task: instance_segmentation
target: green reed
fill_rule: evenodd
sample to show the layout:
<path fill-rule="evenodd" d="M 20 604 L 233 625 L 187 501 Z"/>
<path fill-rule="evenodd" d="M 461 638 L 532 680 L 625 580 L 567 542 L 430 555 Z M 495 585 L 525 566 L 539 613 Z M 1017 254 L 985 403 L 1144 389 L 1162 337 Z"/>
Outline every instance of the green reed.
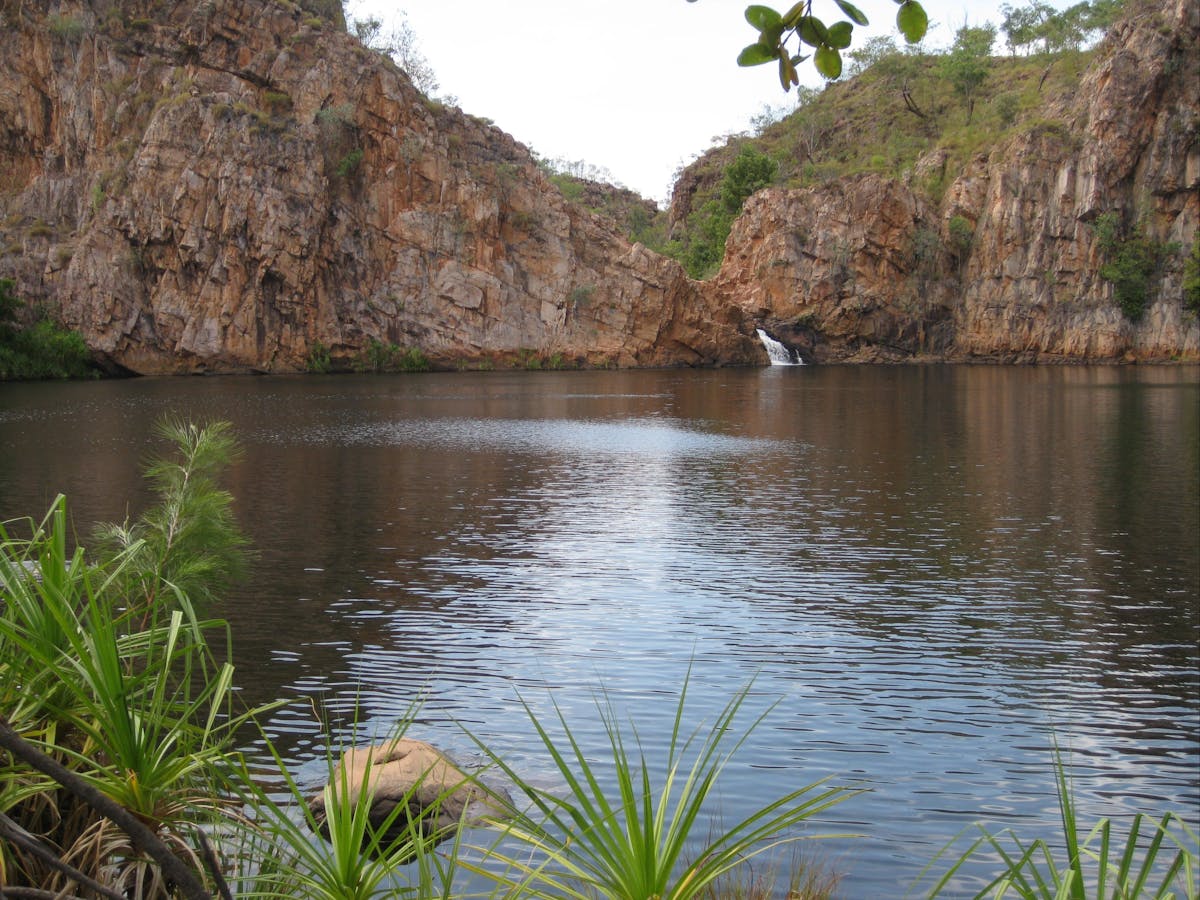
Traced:
<path fill-rule="evenodd" d="M 608 697 L 596 704 L 611 750 L 605 760 L 615 770 L 615 789 L 605 787 L 599 766 L 591 761 L 556 703 L 553 710 L 563 738 L 554 738 L 528 705 L 522 701 L 531 723 L 567 788 L 559 794 L 529 785 L 509 764 L 478 743 L 530 804 L 530 809 L 499 825 L 502 838 L 486 852 L 489 863 L 502 863 L 504 869 L 480 868 L 478 873 L 493 877 L 509 895 L 537 897 L 606 898 L 613 900 L 677 900 L 706 896 L 719 881 L 754 858 L 783 844 L 809 837 L 795 832 L 800 825 L 857 793 L 820 780 L 790 792 L 728 826 L 711 821 L 704 812 L 729 761 L 771 709 L 741 726 L 739 716 L 751 689 L 749 684 L 737 691 L 708 727 L 684 733 L 688 672 L 675 707 L 666 763 L 661 779 L 655 779 L 635 727 L 629 740 Z"/>
<path fill-rule="evenodd" d="M 1009 828 L 997 834 L 980 824 L 973 827 L 980 834 L 958 856 L 949 856 L 956 841 L 944 848 L 926 868 L 926 872 L 944 856 L 950 857 L 951 866 L 927 894 L 933 898 L 946 893 L 959 870 L 975 855 L 985 851 L 998 857 L 1002 866 L 998 874 L 974 895 L 976 899 L 1014 897 L 1023 900 L 1129 900 L 1179 898 L 1194 900 L 1199 897 L 1197 835 L 1179 815 L 1170 811 L 1158 818 L 1142 813 L 1136 814 L 1124 835 L 1110 817 L 1102 817 L 1085 832 L 1078 816 L 1067 769 L 1057 745 L 1054 749 L 1054 774 L 1063 835 L 1062 846 L 1056 847 L 1044 838 L 1023 839 Z"/>

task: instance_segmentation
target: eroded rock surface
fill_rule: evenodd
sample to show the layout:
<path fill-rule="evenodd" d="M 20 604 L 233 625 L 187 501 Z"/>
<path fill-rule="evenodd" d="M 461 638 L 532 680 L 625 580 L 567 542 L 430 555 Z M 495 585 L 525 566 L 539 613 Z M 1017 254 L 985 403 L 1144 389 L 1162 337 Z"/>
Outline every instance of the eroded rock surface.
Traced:
<path fill-rule="evenodd" d="M 375 342 L 418 348 L 440 366 L 486 364 L 522 350 L 590 365 L 705 365 L 759 361 L 761 348 L 731 301 L 700 292 L 675 263 L 626 242 L 613 222 L 566 203 L 521 145 L 493 126 L 425 99 L 394 64 L 289 4 L 250 0 L 191 5 L 106 3 L 13 4 L 0 43 L 0 209 L 3 213 L 1 274 L 17 278 L 20 296 L 49 307 L 112 365 L 141 372 L 302 371 L 314 349 L 344 363 Z"/>
<path fill-rule="evenodd" d="M 16 278 L 18 295 L 76 329 L 109 367 L 142 373 L 303 371 L 318 357 L 345 368 L 376 345 L 417 348 L 437 367 L 503 365 L 526 353 L 565 364 L 634 366 L 764 364 L 766 357 L 754 334 L 758 324 L 815 360 L 989 359 L 1006 361 L 1200 358 L 1200 325 L 1182 303 L 1183 253 L 1171 253 L 1150 285 L 1153 301 L 1140 323 L 1123 317 L 1098 271 L 1102 261 L 1091 223 L 1109 210 L 1143 222 L 1152 239 L 1190 249 L 1200 214 L 1200 100 L 1200 7 L 1192 0 L 1170 0 L 1142 10 L 1112 33 L 1072 99 L 979 158 L 957 178 L 936 208 L 902 182 L 865 175 L 802 191 L 766 190 L 750 199 L 729 240 L 724 267 L 712 282 L 693 282 L 676 263 L 627 240 L 612 220 L 566 201 L 521 145 L 494 126 L 424 98 L 393 63 L 288 2 L 216 0 L 190 5 L 94 1 L 4 3 L 0 48 L 0 277 Z M 970 247 L 953 249 L 952 220 L 971 228 Z"/>
<path fill-rule="evenodd" d="M 1144 8 L 1109 35 L 1073 97 L 1040 121 L 981 155 L 951 184 L 939 209 L 931 206 L 900 181 L 865 175 L 806 190 L 769 190 L 753 196 L 733 228 L 722 269 L 709 290 L 732 299 L 776 336 L 816 360 L 988 359 L 1002 361 L 1200 359 L 1200 323 L 1183 302 L 1183 260 L 1196 238 L 1200 201 L 1200 6 L 1188 0 L 1169 0 L 1159 8 Z M 1140 322 L 1130 322 L 1114 302 L 1112 286 L 1098 275 L 1104 261 L 1092 224 L 1105 212 L 1142 224 L 1148 238 L 1172 248 L 1149 283 L 1150 304 Z M 970 228 L 970 247 L 957 249 L 951 223 Z"/>

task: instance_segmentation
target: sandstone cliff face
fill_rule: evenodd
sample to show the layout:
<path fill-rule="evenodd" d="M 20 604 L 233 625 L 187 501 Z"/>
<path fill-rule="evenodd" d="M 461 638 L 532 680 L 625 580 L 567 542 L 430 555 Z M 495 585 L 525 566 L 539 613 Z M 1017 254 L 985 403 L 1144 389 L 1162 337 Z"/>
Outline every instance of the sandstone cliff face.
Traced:
<path fill-rule="evenodd" d="M 1004 361 L 1200 359 L 1200 323 L 1183 305 L 1182 260 L 1196 238 L 1200 207 L 1200 7 L 1191 0 L 1170 0 L 1160 10 L 1142 11 L 1110 34 L 1071 102 L 977 160 L 952 183 L 940 208 L 932 208 L 903 184 L 872 175 L 799 191 L 766 190 L 752 198 L 732 230 L 723 267 L 710 289 L 731 296 L 774 335 L 814 360 L 987 359 Z M 1109 211 L 1144 225 L 1147 236 L 1162 244 L 1175 244 L 1151 282 L 1151 303 L 1140 323 L 1129 322 L 1114 302 L 1112 286 L 1098 276 L 1103 260 L 1092 223 Z M 950 224 L 955 217 L 973 230 L 969 249 L 957 248 Z"/>
<path fill-rule="evenodd" d="M 141 373 L 304 370 L 315 351 L 346 367 L 376 343 L 415 347 L 441 367 L 503 364 L 533 353 L 570 364 L 627 366 L 761 364 L 767 360 L 753 333 L 759 324 L 815 362 L 982 358 L 1005 361 L 1200 358 L 1200 324 L 1181 304 L 1182 254 L 1171 255 L 1155 278 L 1152 304 L 1140 324 L 1127 321 L 1097 273 L 1101 260 L 1091 223 L 1106 211 L 1144 222 L 1150 238 L 1191 247 L 1200 215 L 1199 9 L 1193 0 L 1173 0 L 1122 25 L 1109 39 L 1071 101 L 971 164 L 935 207 L 903 183 L 871 174 L 801 191 L 770 189 L 750 198 L 730 237 L 723 269 L 710 283 L 691 282 L 677 264 L 626 240 L 613 221 L 566 202 L 519 143 L 486 123 L 424 99 L 392 63 L 283 0 L 209 0 L 193 5 L 110 0 L 5 3 L 0 46 L 0 277 L 15 277 L 19 294 L 78 329 L 109 367 Z M 951 221 L 972 227 L 970 248 L 954 243 Z"/>
<path fill-rule="evenodd" d="M 568 205 L 537 168 L 526 149 L 495 128 L 424 99 L 393 64 L 288 4 L 261 0 L 211 1 L 193 6 L 108 3 L 8 4 L 0 58 L 0 276 L 16 277 L 21 296 L 51 308 L 113 366 L 139 372 L 302 371 L 314 347 L 326 349 L 345 365 L 373 342 L 420 348 L 436 365 L 488 365 L 520 352 L 594 365 L 705 365 L 758 361 L 762 351 L 738 309 L 725 298 L 701 293 L 675 263 L 628 244 L 609 221 Z"/>

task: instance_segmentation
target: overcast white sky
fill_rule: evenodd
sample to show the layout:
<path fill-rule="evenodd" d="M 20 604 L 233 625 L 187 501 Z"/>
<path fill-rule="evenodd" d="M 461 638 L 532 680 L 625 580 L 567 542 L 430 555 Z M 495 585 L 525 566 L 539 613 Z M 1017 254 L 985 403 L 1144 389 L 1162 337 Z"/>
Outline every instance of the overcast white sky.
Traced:
<path fill-rule="evenodd" d="M 751 118 L 770 106 L 794 103 L 795 92 L 783 94 L 773 65 L 741 70 L 734 62 L 740 50 L 757 36 L 743 18 L 746 0 L 456 0 L 350 0 L 348 11 L 359 18 L 375 16 L 385 21 L 385 33 L 403 11 L 437 77 L 442 95 L 454 95 L 463 110 L 490 120 L 544 157 L 578 159 L 609 170 L 618 182 L 662 203 L 668 196 L 675 170 L 710 146 L 714 137 L 749 129 Z M 998 4 L 972 0 L 922 0 L 933 24 L 927 45 L 948 46 L 958 25 L 999 21 Z M 890 34 L 904 44 L 894 27 L 896 6 L 893 0 L 854 0 L 872 22 L 868 28 L 855 28 L 854 49 L 869 35 Z M 815 0 L 814 11 L 829 23 L 842 18 L 832 0 Z M 809 62 L 801 66 L 801 82 L 815 86 L 823 83 Z M 782 11 L 791 4 L 783 0 L 773 5 Z"/>

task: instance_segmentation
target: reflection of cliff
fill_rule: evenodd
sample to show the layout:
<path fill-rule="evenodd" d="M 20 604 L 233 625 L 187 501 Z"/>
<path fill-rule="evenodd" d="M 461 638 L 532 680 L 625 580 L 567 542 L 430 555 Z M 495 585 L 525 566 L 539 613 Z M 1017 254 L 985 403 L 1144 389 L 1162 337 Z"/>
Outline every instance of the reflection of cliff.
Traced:
<path fill-rule="evenodd" d="M 793 588 L 798 601 L 842 596 L 847 602 L 844 612 L 860 629 L 887 639 L 892 614 L 905 605 L 909 615 L 949 616 L 955 623 L 945 636 L 973 654 L 987 645 L 987 628 L 1026 628 L 1030 636 L 1051 643 L 1084 639 L 1091 653 L 1121 652 L 1102 635 L 1137 622 L 1147 643 L 1161 643 L 1166 658 L 1180 656 L 1196 635 L 1195 609 L 1180 601 L 1200 583 L 1196 540 L 1200 511 L 1194 476 L 1200 427 L 1193 371 L 1053 368 L 1014 372 L 984 367 L 905 367 L 888 371 L 811 369 L 798 378 L 775 378 L 739 401 L 736 382 L 729 382 L 726 399 L 740 431 L 792 440 L 790 451 L 757 457 L 753 465 L 700 480 L 679 501 L 682 518 L 702 520 L 715 477 L 751 520 L 760 543 L 773 549 L 756 562 Z M 1119 609 L 1131 597 L 1171 598 L 1142 610 Z M 703 399 L 679 392 L 680 413 L 703 410 Z M 1168 534 L 1153 525 L 1157 517 L 1191 524 Z M 742 549 L 739 563 L 755 568 Z"/>
<path fill-rule="evenodd" d="M 751 198 L 731 234 L 724 267 L 711 283 L 690 282 L 677 264 L 626 240 L 613 221 L 565 201 L 521 145 L 486 123 L 424 99 L 392 64 L 291 5 L 250 0 L 196 6 L 181 22 L 177 5 L 74 3 L 49 15 L 44 4 L 6 4 L 0 43 L 0 276 L 16 278 L 20 296 L 61 316 L 110 366 L 138 372 L 299 371 L 313 358 L 346 367 L 372 346 L 416 347 L 440 367 L 504 365 L 540 357 L 561 364 L 637 366 L 764 363 L 753 327 L 761 323 L 816 361 L 980 357 L 1003 360 L 1197 357 L 1200 325 L 1181 305 L 1181 254 L 1171 254 L 1154 283 L 1157 300 L 1137 327 L 1122 317 L 1097 272 L 1101 258 L 1089 223 L 1106 210 L 1143 218 L 1151 238 L 1190 247 L 1197 231 L 1200 150 L 1196 144 L 1197 9 L 1189 0 L 1167 0 L 1118 28 L 1070 103 L 1050 111 L 1053 123 L 1009 137 L 949 187 L 944 209 L 936 210 L 899 182 L 868 175 L 805 191 L 767 190 Z M 953 261 L 943 252 L 951 218 L 969 222 L 975 236 L 968 258 Z M 912 245 L 918 233 L 942 239 L 942 249 L 918 261 Z"/>

